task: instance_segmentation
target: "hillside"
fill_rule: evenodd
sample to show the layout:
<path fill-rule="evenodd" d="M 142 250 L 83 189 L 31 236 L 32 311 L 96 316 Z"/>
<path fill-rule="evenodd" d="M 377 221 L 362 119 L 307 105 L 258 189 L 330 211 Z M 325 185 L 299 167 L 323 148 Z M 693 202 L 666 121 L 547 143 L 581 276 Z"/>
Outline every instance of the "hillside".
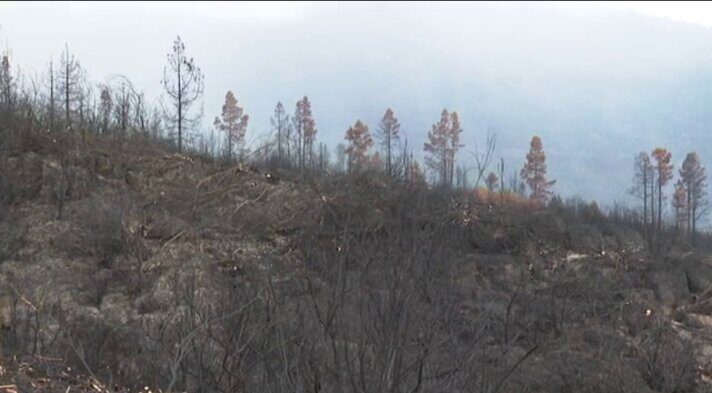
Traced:
<path fill-rule="evenodd" d="M 178 154 L 146 139 L 60 133 L 5 133 L 1 175 L 2 211 L 0 226 L 0 309 L 1 340 L 0 385 L 7 391 L 99 391 L 105 387 L 201 392 L 707 392 L 712 388 L 712 258 L 692 252 L 652 256 L 637 231 L 606 218 L 590 206 L 552 206 L 543 210 L 516 203 L 502 205 L 464 193 L 390 181 L 376 173 L 306 176 L 258 163 L 226 165 L 192 154 Z"/>

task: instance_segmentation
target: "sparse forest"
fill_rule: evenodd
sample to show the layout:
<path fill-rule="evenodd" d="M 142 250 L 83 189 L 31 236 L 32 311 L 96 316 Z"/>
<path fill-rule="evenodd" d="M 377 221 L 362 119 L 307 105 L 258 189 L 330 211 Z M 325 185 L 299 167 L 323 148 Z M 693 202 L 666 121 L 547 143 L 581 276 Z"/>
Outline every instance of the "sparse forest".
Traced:
<path fill-rule="evenodd" d="M 322 133 L 307 94 L 293 104 L 278 102 L 272 114 L 253 113 L 240 99 L 239 86 L 225 86 L 224 104 L 208 128 L 202 128 L 204 75 L 188 44 L 177 37 L 168 53 L 161 81 L 165 94 L 155 103 L 123 75 L 95 84 L 68 44 L 57 62 L 49 60 L 42 76 L 20 73 L 8 51 L 2 55 L 0 74 L 0 391 L 173 392 L 629 392 L 700 393 L 712 390 L 712 235 L 699 229 L 709 210 L 704 158 L 690 151 L 676 168 L 676 155 L 661 146 L 635 154 L 630 193 L 640 199 L 639 206 L 600 206 L 578 197 L 564 198 L 556 194 L 556 173 L 549 173 L 543 138 L 533 135 L 521 164 L 499 158 L 495 135 L 472 135 L 455 110 L 442 109 L 423 142 L 406 139 L 396 108 L 384 108 L 380 123 L 372 126 L 359 119 L 344 131 L 342 144 L 332 149 L 319 139 Z M 253 116 L 270 117 L 272 128 L 255 146 L 245 142 Z M 416 160 L 412 146 L 421 146 L 425 161 Z M 461 156 L 470 153 L 476 165 L 469 167 Z"/>

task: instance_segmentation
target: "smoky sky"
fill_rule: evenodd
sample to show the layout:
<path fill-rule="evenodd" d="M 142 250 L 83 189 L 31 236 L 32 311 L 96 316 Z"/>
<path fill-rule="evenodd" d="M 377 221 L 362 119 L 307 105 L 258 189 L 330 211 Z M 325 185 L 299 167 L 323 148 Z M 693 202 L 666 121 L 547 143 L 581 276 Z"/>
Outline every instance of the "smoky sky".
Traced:
<path fill-rule="evenodd" d="M 487 132 L 498 135 L 496 158 L 503 157 L 508 175 L 520 169 L 532 135 L 542 136 L 552 178 L 558 179 L 554 190 L 564 196 L 578 195 L 607 204 L 617 201 L 633 202 L 628 193 L 635 154 L 661 145 L 671 149 L 677 168 L 688 151 L 697 150 L 705 164 L 712 163 L 712 31 L 707 27 L 646 16 L 629 11 L 581 5 L 456 3 L 248 3 L 0 3 L 0 38 L 10 50 L 15 64 L 25 72 L 43 74 L 50 59 L 57 59 L 66 44 L 79 59 L 93 81 L 102 82 L 115 73 L 127 76 L 152 99 L 159 98 L 164 61 L 177 34 L 181 36 L 188 52 L 205 73 L 203 130 L 209 128 L 221 105 L 227 90 L 232 90 L 251 118 L 249 134 L 253 142 L 270 129 L 269 119 L 278 100 L 292 112 L 295 102 L 305 94 L 311 99 L 320 139 L 333 147 L 343 140 L 344 131 L 360 118 L 374 130 L 386 107 L 394 108 L 410 146 L 422 157 L 422 145 L 430 126 L 438 120 L 442 108 L 459 111 L 463 125 L 461 162 L 472 165 L 470 151 L 476 139 L 482 145 Z"/>

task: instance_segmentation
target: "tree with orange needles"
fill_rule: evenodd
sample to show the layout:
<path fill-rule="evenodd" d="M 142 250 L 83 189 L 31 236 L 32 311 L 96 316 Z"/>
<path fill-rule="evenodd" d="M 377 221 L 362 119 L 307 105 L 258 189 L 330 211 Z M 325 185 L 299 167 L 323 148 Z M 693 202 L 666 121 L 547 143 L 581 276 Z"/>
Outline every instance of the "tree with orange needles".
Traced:
<path fill-rule="evenodd" d="M 383 161 L 381 158 L 380 153 L 376 152 L 368 158 L 368 162 L 367 167 L 370 170 L 377 171 L 379 172 L 383 170 L 384 166 Z"/>
<path fill-rule="evenodd" d="M 679 180 L 676 185 L 672 200 L 672 206 L 674 210 L 675 216 L 675 225 L 677 230 L 681 230 L 686 233 L 687 227 L 687 220 L 689 208 L 688 207 L 688 198 L 683 181 Z"/>
<path fill-rule="evenodd" d="M 386 172 L 389 176 L 393 176 L 392 166 L 394 145 L 399 139 L 399 131 L 401 126 L 392 109 L 388 108 L 381 119 L 379 126 L 379 131 L 377 135 L 383 148 L 385 155 L 385 160 Z"/>
<path fill-rule="evenodd" d="M 424 150 L 431 155 L 426 158 L 426 165 L 438 174 L 442 185 L 449 188 L 452 185 L 455 165 L 454 165 L 457 152 L 463 145 L 459 143 L 462 130 L 457 112 L 448 113 L 447 109 L 442 109 L 440 121 L 432 126 L 431 130 L 428 134 L 428 141 L 424 143 Z"/>
<path fill-rule="evenodd" d="M 448 185 L 452 185 L 453 176 L 455 165 L 455 158 L 458 150 L 465 145 L 460 143 L 460 135 L 462 132 L 461 124 L 459 118 L 458 112 L 451 112 L 451 124 L 449 132 L 448 145 L 447 147 L 448 155 L 449 168 L 448 173 L 449 174 Z"/>
<path fill-rule="evenodd" d="M 371 136 L 367 125 L 359 120 L 351 127 L 346 132 L 345 139 L 349 142 L 345 152 L 348 158 L 348 172 L 365 168 L 369 162 L 368 151 L 373 144 L 373 140 Z"/>
<path fill-rule="evenodd" d="M 658 208 L 657 212 L 658 214 L 657 220 L 658 228 L 658 234 L 662 229 L 662 188 L 673 178 L 673 166 L 671 163 L 671 154 L 666 148 L 657 148 L 652 151 L 652 156 L 655 161 L 655 170 L 657 174 Z"/>
<path fill-rule="evenodd" d="M 548 181 L 546 177 L 547 172 L 546 159 L 541 138 L 538 136 L 534 136 L 531 141 L 530 146 L 530 150 L 526 157 L 527 160 L 520 173 L 521 178 L 529 187 L 531 191 L 530 198 L 543 206 L 548 200 L 552 193 L 550 189 L 556 180 Z"/>
<path fill-rule="evenodd" d="M 227 156 L 228 160 L 232 160 L 234 146 L 239 146 L 244 139 L 249 119 L 248 115 L 244 114 L 244 109 L 238 105 L 238 101 L 235 97 L 232 91 L 228 91 L 225 98 L 225 102 L 222 108 L 221 118 L 215 117 L 214 124 L 217 129 L 226 133 L 227 147 Z"/>
<path fill-rule="evenodd" d="M 316 138 L 317 129 L 315 121 L 312 115 L 311 104 L 306 95 L 302 99 L 297 102 L 296 107 L 295 114 L 292 119 L 294 124 L 294 129 L 297 134 L 297 150 L 299 166 L 303 170 L 307 164 L 311 164 L 313 153 L 313 144 Z"/>

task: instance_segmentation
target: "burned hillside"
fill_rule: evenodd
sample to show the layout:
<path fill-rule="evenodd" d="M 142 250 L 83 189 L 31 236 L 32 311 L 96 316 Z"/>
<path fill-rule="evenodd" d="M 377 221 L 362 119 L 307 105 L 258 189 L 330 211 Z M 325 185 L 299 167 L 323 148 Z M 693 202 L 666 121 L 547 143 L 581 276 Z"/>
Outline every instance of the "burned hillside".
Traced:
<path fill-rule="evenodd" d="M 224 164 L 196 154 L 176 152 L 139 137 L 98 136 L 7 130 L 3 141 L 0 294 L 3 357 L 38 365 L 43 358 L 54 358 L 100 384 L 134 390 L 256 392 L 302 391 L 543 392 L 704 392 L 710 388 L 712 329 L 710 301 L 712 262 L 704 255 L 672 249 L 663 256 L 649 252 L 647 243 L 633 227 L 608 217 L 590 205 L 565 203 L 542 208 L 512 201 L 502 204 L 471 193 L 434 189 L 421 183 L 403 184 L 375 172 L 310 176 L 264 164 Z M 19 373 L 8 367 L 0 382 L 24 391 L 43 391 L 41 385 L 24 383 Z"/>

